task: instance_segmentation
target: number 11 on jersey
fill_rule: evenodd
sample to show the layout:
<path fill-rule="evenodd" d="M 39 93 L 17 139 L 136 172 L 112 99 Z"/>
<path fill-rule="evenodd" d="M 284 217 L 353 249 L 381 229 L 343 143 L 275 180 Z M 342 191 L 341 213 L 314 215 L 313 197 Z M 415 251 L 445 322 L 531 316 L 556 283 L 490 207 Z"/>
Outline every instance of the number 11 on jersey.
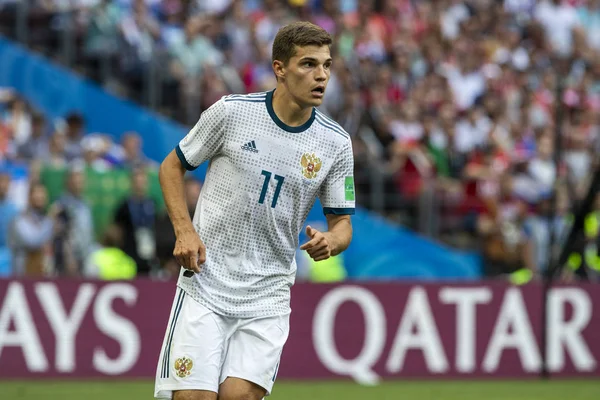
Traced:
<path fill-rule="evenodd" d="M 265 199 L 270 180 L 271 180 L 272 173 L 268 171 L 262 170 L 261 174 L 265 177 L 263 185 L 259 199 L 259 204 L 263 204 Z M 277 203 L 280 192 L 282 186 L 284 181 L 284 177 L 278 175 L 274 175 L 273 178 L 277 181 L 277 185 L 273 197 L 271 204 L 271 208 L 275 208 Z"/>

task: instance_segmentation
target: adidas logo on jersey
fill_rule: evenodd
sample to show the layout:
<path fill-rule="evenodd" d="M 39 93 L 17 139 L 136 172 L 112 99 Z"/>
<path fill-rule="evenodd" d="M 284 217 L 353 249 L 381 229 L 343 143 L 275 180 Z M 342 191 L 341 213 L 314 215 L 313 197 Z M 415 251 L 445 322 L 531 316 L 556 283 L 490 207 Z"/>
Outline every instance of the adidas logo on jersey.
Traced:
<path fill-rule="evenodd" d="M 254 139 L 253 141 L 247 143 L 241 146 L 242 150 L 245 150 L 250 151 L 256 153 L 258 153 L 258 148 L 257 150 L 256 145 Z"/>

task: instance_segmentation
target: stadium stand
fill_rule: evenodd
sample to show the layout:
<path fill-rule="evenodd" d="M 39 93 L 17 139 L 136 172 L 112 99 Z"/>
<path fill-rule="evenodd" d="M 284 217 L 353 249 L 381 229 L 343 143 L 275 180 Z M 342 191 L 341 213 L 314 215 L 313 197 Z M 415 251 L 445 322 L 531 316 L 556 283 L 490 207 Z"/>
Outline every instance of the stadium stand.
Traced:
<path fill-rule="evenodd" d="M 278 27 L 294 19 L 309 19 L 334 34 L 334 71 L 322 110 L 333 117 L 353 136 L 358 200 L 362 206 L 427 237 L 459 249 L 480 249 L 486 274 L 493 275 L 525 268 L 537 274 L 547 267 L 548 257 L 568 225 L 570 211 L 585 195 L 592 172 L 600 160 L 600 0 L 409 1 L 305 0 L 284 1 L 194 0 L 83 0 L 75 1 L 41 0 L 26 2 L 0 1 L 0 32 L 99 84 L 107 91 L 147 107 L 186 126 L 194 123 L 201 111 L 224 94 L 271 89 L 275 80 L 270 68 L 270 46 Z M 78 157 L 88 166 L 86 191 L 98 236 L 102 234 L 119 200 L 128 193 L 127 145 L 108 134 L 87 132 L 76 114 L 57 119 L 45 117 L 7 87 L 0 95 L 3 105 L 0 132 L 0 157 L 5 163 L 45 159 L 43 166 L 30 165 L 48 189 L 51 202 L 59 197 L 66 168 Z M 150 192 L 160 208 L 161 197 L 150 165 Z M 26 193 L 21 190 L 21 206 Z"/>

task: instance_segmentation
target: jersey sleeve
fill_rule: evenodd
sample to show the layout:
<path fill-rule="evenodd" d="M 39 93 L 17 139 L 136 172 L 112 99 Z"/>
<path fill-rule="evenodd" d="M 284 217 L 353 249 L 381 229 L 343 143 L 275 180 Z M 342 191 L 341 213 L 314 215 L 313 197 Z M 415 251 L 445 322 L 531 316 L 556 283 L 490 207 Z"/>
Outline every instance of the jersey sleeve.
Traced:
<path fill-rule="evenodd" d="M 193 170 L 203 163 L 218 154 L 222 147 L 225 135 L 225 130 L 227 115 L 227 110 L 224 100 L 220 99 L 202 113 L 197 123 L 179 143 L 176 149 L 176 153 L 182 164 L 188 170 Z"/>
<path fill-rule="evenodd" d="M 334 166 L 332 167 L 319 190 L 319 195 L 323 208 L 324 214 L 351 215 L 355 213 L 355 199 L 354 178 L 353 174 L 354 170 L 354 163 L 352 145 L 349 139 L 336 158 Z"/>

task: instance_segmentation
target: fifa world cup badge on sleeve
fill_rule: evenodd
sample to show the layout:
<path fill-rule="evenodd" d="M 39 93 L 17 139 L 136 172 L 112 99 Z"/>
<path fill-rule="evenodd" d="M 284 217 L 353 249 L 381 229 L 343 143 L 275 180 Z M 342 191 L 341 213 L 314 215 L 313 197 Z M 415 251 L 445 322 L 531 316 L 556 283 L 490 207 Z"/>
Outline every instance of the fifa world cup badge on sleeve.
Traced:
<path fill-rule="evenodd" d="M 353 177 L 351 176 L 346 176 L 345 178 L 345 182 L 344 186 L 345 190 L 345 200 L 348 201 L 354 201 L 355 199 L 355 194 Z"/>
<path fill-rule="evenodd" d="M 193 367 L 193 362 L 190 358 L 186 357 L 182 357 L 175 360 L 174 368 L 176 373 L 180 378 L 184 378 L 190 375 Z"/>

